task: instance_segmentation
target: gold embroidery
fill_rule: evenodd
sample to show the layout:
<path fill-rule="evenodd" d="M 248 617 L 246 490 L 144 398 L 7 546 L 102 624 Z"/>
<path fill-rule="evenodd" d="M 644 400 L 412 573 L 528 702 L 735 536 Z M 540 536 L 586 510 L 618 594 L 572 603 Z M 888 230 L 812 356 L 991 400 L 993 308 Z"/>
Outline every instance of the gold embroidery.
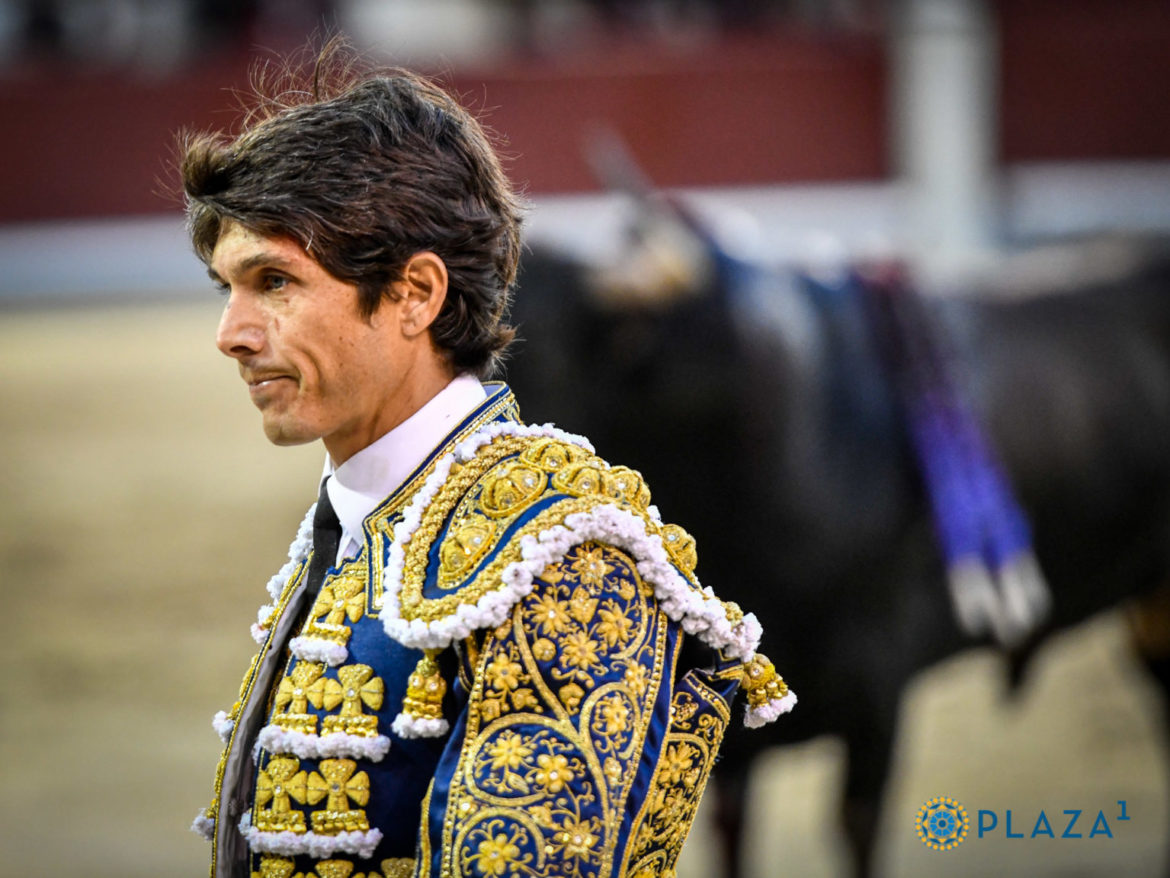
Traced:
<path fill-rule="evenodd" d="M 491 553 L 517 516 L 529 509 L 535 499 L 549 491 L 548 484 L 571 498 L 558 504 L 555 519 L 544 524 L 558 524 L 571 512 L 589 510 L 599 503 L 616 501 L 641 513 L 651 533 L 660 527 L 645 513 L 651 496 L 639 474 L 625 467 L 612 467 L 583 448 L 547 437 L 536 439 L 506 435 L 481 448 L 471 461 L 452 467 L 451 473 L 426 510 L 406 549 L 400 605 L 403 618 L 431 620 L 449 615 L 459 603 L 475 603 L 485 592 L 498 587 L 501 568 L 518 557 L 520 535 L 539 532 L 531 523 L 509 539 L 507 561 L 498 557 L 469 581 L 465 581 Z M 440 564 L 434 584 L 442 591 L 460 590 L 438 599 L 423 599 L 422 591 L 429 551 L 444 526 L 448 529 L 440 546 Z"/>
<path fill-rule="evenodd" d="M 519 421 L 519 408 L 510 392 L 493 388 L 488 391 L 496 397 L 461 429 L 433 451 L 425 467 L 420 468 L 409 481 L 402 486 L 362 523 L 370 553 L 361 552 L 357 559 L 377 557 L 390 540 L 394 523 L 401 518 L 401 510 L 433 471 L 435 462 L 447 451 L 490 422 L 498 420 Z M 275 602 L 275 609 L 264 622 L 271 631 L 286 608 L 307 570 L 307 565 L 303 560 L 292 573 Z M 235 738 L 237 727 L 222 752 L 214 774 L 212 799 L 204 813 L 217 820 L 227 757 Z M 382 601 L 382 580 L 383 564 L 367 563 L 365 581 L 369 582 L 367 616 L 374 616 Z M 258 655 L 254 658 L 241 686 L 239 704 L 246 703 L 252 697 L 271 697 L 271 692 L 257 693 L 253 691 L 256 669 L 272 644 L 267 640 Z M 217 840 L 213 837 L 211 858 L 213 876 L 217 855 Z M 231 717 L 239 716 L 239 705 L 233 705 Z"/>
<path fill-rule="evenodd" d="M 444 539 L 440 548 L 440 580 L 452 580 L 462 576 L 478 562 L 492 545 L 495 528 L 492 522 L 481 516 L 475 516 L 468 519 Z"/>
<path fill-rule="evenodd" d="M 290 878 L 295 870 L 295 862 L 288 858 L 265 855 L 261 857 L 259 872 L 252 872 L 254 878 Z"/>
<path fill-rule="evenodd" d="M 501 437 L 481 450 L 472 461 L 465 465 L 454 466 L 435 499 L 429 505 L 420 525 L 416 530 L 408 548 L 403 570 L 404 586 L 401 596 L 403 609 L 416 605 L 422 600 L 421 589 L 426 577 L 427 553 L 437 538 L 440 528 L 444 525 L 447 515 L 486 471 L 505 458 L 522 450 L 527 441 L 520 437 Z M 444 584 L 440 578 L 440 587 Z"/>
<path fill-rule="evenodd" d="M 697 552 L 694 538 L 680 526 L 672 524 L 662 526 L 662 538 L 664 547 L 677 566 L 686 574 L 692 575 L 697 565 Z"/>
<path fill-rule="evenodd" d="M 599 602 L 597 598 L 591 597 L 589 592 L 583 587 L 578 587 L 573 593 L 569 602 L 569 610 L 572 617 L 580 624 L 587 625 L 591 622 L 594 616 Z M 585 577 L 581 577 L 582 582 L 588 581 Z"/>
<path fill-rule="evenodd" d="M 306 691 L 309 702 L 318 709 L 333 710 L 342 700 L 342 687 L 337 681 L 327 677 L 320 677 L 309 686 Z"/>
<path fill-rule="evenodd" d="M 568 464 L 553 476 L 551 483 L 554 488 L 577 497 L 601 492 L 603 487 L 602 468 L 605 464 L 599 459 L 587 459 Z"/>
<path fill-rule="evenodd" d="M 504 392 L 461 430 L 442 445 L 433 449 L 426 467 L 416 472 L 415 476 L 401 487 L 362 523 L 370 550 L 370 558 L 384 557 L 384 552 L 392 541 L 393 528 L 401 518 L 402 510 L 433 471 L 434 465 L 442 456 L 488 423 L 497 420 L 518 420 L 519 410 L 510 392 Z M 367 576 L 369 583 L 366 613 L 367 617 L 377 618 L 383 605 L 383 565 L 379 563 L 369 563 Z"/>
<path fill-rule="evenodd" d="M 452 783 L 442 835 L 443 874 L 608 876 L 611 872 L 627 795 L 637 772 L 654 698 L 663 679 L 666 620 L 649 602 L 632 561 L 621 551 L 589 542 L 571 550 L 563 563 L 544 572 L 532 593 L 518 603 L 509 622 L 486 636 L 468 708 L 465 744 Z M 626 600 L 618 600 L 616 584 L 625 578 L 632 583 Z M 515 694 L 531 692 L 532 705 L 516 706 Z M 614 615 L 629 621 L 614 628 Z"/>
<path fill-rule="evenodd" d="M 352 862 L 343 860 L 324 860 L 318 862 L 315 867 L 315 871 L 319 878 L 348 878 L 352 874 L 355 867 Z"/>
<path fill-rule="evenodd" d="M 517 450 L 519 439 L 511 437 L 495 441 L 448 480 L 428 507 L 406 550 L 400 598 L 402 619 L 432 621 L 450 616 L 460 604 L 474 604 L 486 593 L 500 588 L 504 567 L 521 559 L 523 539 L 560 524 L 569 516 L 578 512 L 590 512 L 599 504 L 612 502 L 611 498 L 599 493 L 574 496 L 556 501 L 509 534 L 507 543 L 496 550 L 490 561 L 477 569 L 472 577 L 461 581 L 440 569 L 436 584 L 445 592 L 441 597 L 425 598 L 422 593 L 429 551 L 453 507 L 458 506 L 452 517 L 451 532 L 458 532 L 462 519 L 478 514 L 477 493 L 471 489 L 477 473 L 488 472 L 502 457 Z M 643 508 L 635 506 L 631 509 L 642 516 L 647 532 L 673 538 L 662 542 L 682 573 L 694 584 L 693 572 L 696 561 L 693 539 L 678 526 L 658 524 Z M 605 462 L 591 455 L 566 464 L 553 476 L 553 484 L 564 480 L 561 490 L 576 491 L 586 483 L 593 484 L 592 472 L 600 473 Z M 503 533 L 511 522 L 501 521 L 495 532 Z M 621 598 L 628 599 L 629 584 L 623 582 Z M 649 595 L 654 592 L 648 583 L 640 585 Z M 489 472 L 482 480 L 487 485 L 494 476 Z M 562 448 L 576 447 L 562 444 Z"/>
<path fill-rule="evenodd" d="M 273 724 L 286 729 L 307 734 L 316 733 L 317 716 L 308 712 L 309 702 L 319 709 L 326 699 L 326 685 L 320 680 L 326 668 L 323 663 L 299 661 L 290 673 L 280 679 L 274 701 L 275 714 L 272 718 Z"/>
<path fill-rule="evenodd" d="M 430 871 L 432 862 L 431 839 L 428 829 L 431 802 L 434 786 L 434 780 L 432 776 L 423 799 L 420 812 L 422 816 L 421 829 L 419 836 L 419 852 L 420 878 L 430 878 Z"/>
<path fill-rule="evenodd" d="M 293 860 L 281 857 L 264 856 L 261 860 L 260 870 L 252 873 L 253 878 L 351 878 L 383 878 L 376 872 L 354 874 L 355 864 L 345 860 L 319 860 L 313 871 L 306 873 L 297 872 L 294 876 L 295 864 Z M 389 878 L 400 878 L 411 875 L 413 871 L 413 860 L 401 860 L 390 859 L 382 861 L 383 870 Z M 411 863 L 411 872 L 403 872 L 398 864 Z M 386 871 L 387 863 L 394 871 Z"/>
<path fill-rule="evenodd" d="M 550 437 L 540 437 L 530 443 L 520 455 L 520 460 L 533 465 L 550 474 L 558 471 L 568 464 L 593 457 L 592 453 L 580 446 Z"/>
<path fill-rule="evenodd" d="M 427 720 L 440 719 L 442 715 L 442 703 L 447 689 L 447 685 L 441 674 L 436 660 L 439 650 L 425 650 L 414 671 L 408 679 L 407 693 L 403 701 L 403 711 L 412 718 Z"/>
<path fill-rule="evenodd" d="M 223 782 L 227 764 L 227 759 L 238 731 L 238 723 L 233 728 L 228 741 L 221 753 L 214 774 L 212 800 L 204 812 L 207 817 L 218 821 Z M 306 570 L 306 565 L 302 562 L 292 574 L 282 590 L 271 618 L 276 619 L 284 611 L 291 596 Z M 256 670 L 271 644 L 269 639 L 254 657 L 241 685 L 239 702 L 244 703 L 252 696 Z M 218 843 L 217 835 L 212 837 L 211 861 L 213 874 L 217 855 Z M 238 713 L 239 708 L 233 708 Z"/>
<path fill-rule="evenodd" d="M 601 831 L 599 822 L 596 818 L 580 821 L 569 818 L 561 826 L 561 830 L 552 836 L 553 846 L 564 856 L 579 858 L 585 857 L 598 842 Z"/>
<path fill-rule="evenodd" d="M 556 648 L 552 641 L 546 638 L 540 638 L 532 643 L 532 651 L 535 658 L 540 661 L 545 662 L 551 661 L 556 656 Z"/>
<path fill-rule="evenodd" d="M 544 491 L 548 481 L 545 473 L 539 468 L 517 462 L 505 466 L 491 479 L 485 482 L 479 501 L 481 507 L 488 516 L 495 518 L 503 518 L 521 511 L 529 505 Z"/>
<path fill-rule="evenodd" d="M 307 773 L 299 768 L 299 760 L 293 757 L 278 756 L 270 759 L 266 767 L 258 773 L 253 824 L 258 830 L 275 832 L 288 831 L 299 833 L 305 832 L 304 813 L 291 808 L 290 799 L 302 804 L 313 804 L 321 798 L 311 787 Z M 271 808 L 263 808 L 269 802 L 273 803 Z"/>
<path fill-rule="evenodd" d="M 530 709 L 539 713 L 542 709 L 533 689 L 533 682 L 521 663 L 518 645 L 509 642 L 500 654 L 493 657 L 483 670 L 486 686 L 483 710 L 486 718 L 493 719 L 504 711 Z"/>
<path fill-rule="evenodd" d="M 384 878 L 410 878 L 414 874 L 415 866 L 415 860 L 412 858 L 390 858 L 381 860 L 381 866 Z"/>
<path fill-rule="evenodd" d="M 725 601 L 723 604 L 730 626 L 734 627 L 740 623 L 744 618 L 744 612 L 738 603 L 731 601 Z"/>
<path fill-rule="evenodd" d="M 508 564 L 521 558 L 520 540 L 526 535 L 534 535 L 547 528 L 561 523 L 569 513 L 589 511 L 596 503 L 596 498 L 561 500 L 528 521 L 512 537 L 474 577 L 455 592 L 431 599 L 422 597 L 422 582 L 420 569 L 426 560 L 428 542 L 414 537 L 406 551 L 407 558 L 402 589 L 402 616 L 406 619 L 421 619 L 429 621 L 450 616 L 461 603 L 474 603 L 484 594 L 500 587 L 502 570 Z M 429 516 L 424 514 L 424 524 Z M 432 503 L 430 509 L 434 509 L 436 504 Z"/>
<path fill-rule="evenodd" d="M 364 771 L 358 772 L 356 762 L 349 759 L 328 759 L 320 761 L 319 770 L 308 777 L 308 788 L 317 795 L 317 801 L 327 796 L 326 810 L 312 812 L 311 819 L 314 831 L 321 834 L 336 834 L 343 831 L 367 831 L 369 826 L 364 810 L 348 808 L 350 800 L 362 806 L 368 803 L 370 790 L 368 774 Z"/>
<path fill-rule="evenodd" d="M 359 664 L 340 667 L 337 672 L 340 683 L 336 683 L 336 700 L 326 709 L 331 709 L 339 701 L 342 705 L 338 715 L 325 717 L 322 722 L 322 733 L 340 732 L 368 737 L 377 735 L 377 716 L 363 714 L 362 705 L 376 711 L 382 707 L 385 686 L 382 679 L 374 675 L 373 668 Z"/>
<path fill-rule="evenodd" d="M 515 873 L 518 862 L 525 864 L 531 861 L 531 854 L 521 858 L 520 849 L 517 845 L 518 833 L 514 831 L 511 835 L 500 832 L 486 835 L 478 845 L 471 861 L 479 874 L 489 876 L 501 876 L 508 872 Z"/>
<path fill-rule="evenodd" d="M 570 565 L 573 572 L 581 582 L 587 585 L 599 585 L 610 571 L 610 567 L 604 560 L 604 550 L 600 547 L 584 552 L 579 552 Z M 578 621 L 584 622 L 588 620 L 578 619 Z"/>
<path fill-rule="evenodd" d="M 672 700 L 672 723 L 643 808 L 634 824 L 635 830 L 629 852 L 630 872 L 636 875 L 673 875 L 676 862 L 692 822 L 730 716 L 723 698 L 712 691 L 692 672 L 685 677 L 696 692 L 704 696 L 702 705 L 686 687 L 679 687 Z"/>
<path fill-rule="evenodd" d="M 303 633 L 308 636 L 326 639 L 345 645 L 351 634 L 351 629 L 342 623 L 346 620 L 353 624 L 361 619 L 366 610 L 366 583 L 367 575 L 366 564 L 348 565 L 340 574 L 324 583 L 313 606 Z"/>
<path fill-rule="evenodd" d="M 774 699 L 780 699 L 788 694 L 788 688 L 782 678 L 778 675 L 772 662 L 764 655 L 757 653 L 743 669 L 742 676 L 742 686 L 746 694 L 749 707 L 757 708 Z"/>
<path fill-rule="evenodd" d="M 621 466 L 613 466 L 603 473 L 602 492 L 615 499 L 621 500 L 640 509 L 644 510 L 649 506 L 651 499 L 650 491 L 640 473 L 627 467 Z"/>

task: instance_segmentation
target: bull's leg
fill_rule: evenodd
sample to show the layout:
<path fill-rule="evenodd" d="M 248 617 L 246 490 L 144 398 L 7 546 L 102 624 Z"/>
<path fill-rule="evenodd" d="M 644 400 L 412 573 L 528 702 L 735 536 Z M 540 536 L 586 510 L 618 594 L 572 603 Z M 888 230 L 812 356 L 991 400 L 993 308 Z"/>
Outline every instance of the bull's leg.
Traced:
<path fill-rule="evenodd" d="M 737 762 L 736 766 L 725 768 L 718 762 L 711 779 L 714 790 L 714 824 L 721 856 L 723 878 L 743 878 L 742 843 L 745 825 L 749 774 L 747 764 Z"/>
<path fill-rule="evenodd" d="M 1128 607 L 1127 620 L 1129 624 L 1132 643 L 1138 658 L 1145 666 L 1162 695 L 1164 712 L 1170 707 L 1170 585 L 1166 585 L 1132 602 Z M 1170 856 L 1167 856 L 1167 869 L 1170 870 Z"/>
<path fill-rule="evenodd" d="M 842 821 L 856 878 L 868 878 L 873 872 L 873 858 L 883 793 L 888 775 L 893 737 L 893 717 L 884 723 L 881 717 L 873 715 L 871 724 L 846 734 L 846 778 L 842 807 Z"/>

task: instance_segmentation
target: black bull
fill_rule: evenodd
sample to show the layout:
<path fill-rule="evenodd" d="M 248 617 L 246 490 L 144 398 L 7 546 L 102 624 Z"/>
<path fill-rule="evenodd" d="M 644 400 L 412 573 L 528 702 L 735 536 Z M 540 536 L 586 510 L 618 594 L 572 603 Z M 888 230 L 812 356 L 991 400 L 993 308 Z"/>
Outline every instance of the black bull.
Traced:
<path fill-rule="evenodd" d="M 523 340 L 507 370 L 528 421 L 549 421 L 590 436 L 602 456 L 641 470 L 665 519 L 686 526 L 697 538 L 702 580 L 759 615 L 766 634 L 764 648 L 801 698 L 796 710 L 764 730 L 748 731 L 733 722 L 714 781 L 729 874 L 738 873 L 738 839 L 749 763 L 765 747 L 827 733 L 843 736 L 848 757 L 842 816 L 860 874 L 867 874 L 901 692 L 914 673 L 972 644 L 955 624 L 922 483 L 872 335 L 854 303 L 825 303 L 781 281 L 754 303 L 737 302 L 718 281 L 667 306 L 624 308 L 602 303 L 589 292 L 587 269 L 554 252 L 528 253 L 512 315 Z M 930 306 L 961 347 L 961 377 L 1033 525 L 1036 553 L 1055 597 L 1049 632 L 1170 580 L 1170 262 L 1152 258 L 1117 279 L 1083 282 L 1077 290 L 1007 300 L 938 300 Z"/>

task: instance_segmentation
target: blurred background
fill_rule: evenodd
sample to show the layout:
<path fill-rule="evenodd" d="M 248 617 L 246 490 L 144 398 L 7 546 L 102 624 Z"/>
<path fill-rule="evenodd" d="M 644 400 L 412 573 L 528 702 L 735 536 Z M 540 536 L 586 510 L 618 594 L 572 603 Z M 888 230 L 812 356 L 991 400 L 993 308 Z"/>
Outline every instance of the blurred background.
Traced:
<path fill-rule="evenodd" d="M 806 718 L 757 740 L 746 798 L 743 875 L 858 875 L 850 840 L 862 837 L 874 875 L 1156 876 L 1166 873 L 1170 822 L 1162 677 L 1164 622 L 1153 586 L 1167 581 L 1170 348 L 1161 242 L 1170 230 L 1170 10 L 1162 0 L 227 0 L 0 0 L 0 568 L 7 607 L 0 639 L 0 875 L 158 876 L 202 873 L 208 847 L 185 829 L 207 801 L 219 747 L 209 717 L 230 703 L 253 648 L 247 629 L 314 490 L 321 449 L 268 447 L 234 369 L 212 346 L 220 303 L 185 240 L 174 164 L 180 129 L 234 128 L 251 68 L 340 30 L 373 59 L 438 74 L 498 134 L 509 172 L 532 204 L 526 227 L 532 265 L 516 305 L 525 341 L 510 368 L 529 417 L 608 438 L 599 452 L 645 471 L 665 513 L 696 533 L 703 581 L 754 606 L 810 608 L 773 657 L 800 694 Z M 832 531 L 865 503 L 847 492 L 816 507 L 782 494 L 803 475 L 761 465 L 788 517 L 798 505 L 814 520 L 777 518 L 771 551 L 792 552 L 777 582 L 731 575 L 717 562 L 727 537 L 684 513 L 688 497 L 726 517 L 747 501 L 703 476 L 678 489 L 671 474 L 757 453 L 792 462 L 778 446 L 732 446 L 700 399 L 705 377 L 784 389 L 784 406 L 752 400 L 754 424 L 821 410 L 820 385 L 747 369 L 816 371 L 842 343 L 820 337 L 837 320 L 812 288 L 841 292 L 852 265 L 894 265 L 959 328 L 931 335 L 972 397 L 1033 522 L 1054 597 L 1053 629 L 1007 653 L 952 622 L 942 558 L 922 559 L 904 585 L 858 553 L 851 571 L 821 582 L 815 534 L 888 546 L 910 533 L 913 553 L 929 542 L 930 505 L 903 435 L 868 472 L 891 470 L 869 517 L 856 530 Z M 655 461 L 664 444 L 626 453 L 611 419 L 631 423 L 676 397 L 695 441 L 674 466 Z M 914 832 L 917 808 L 935 795 L 962 801 L 974 828 L 957 851 L 928 851 Z M 709 795 L 678 874 L 717 875 L 726 861 Z M 1107 815 L 1112 838 L 1028 838 L 1043 808 L 1060 836 L 1064 808 Z M 891 737 L 888 758 L 867 755 L 864 714 L 836 721 L 843 698 L 872 713 L 874 738 Z M 564 385 L 559 403 L 521 385 L 534 373 L 611 383 Z M 656 350 L 652 338 L 666 339 L 662 356 L 563 361 L 567 350 Z M 859 666 L 881 668 L 892 653 L 905 656 L 880 692 L 858 689 Z M 876 373 L 847 352 L 839 387 L 863 389 Z M 1098 549 L 1083 583 L 1061 558 L 1079 543 Z M 715 290 L 736 292 L 736 315 L 693 310 Z M 898 387 L 856 396 L 863 408 L 906 407 Z M 721 355 L 762 343 L 736 327 L 767 324 L 766 357 Z M 880 580 L 876 599 L 910 620 L 895 631 L 864 596 Z M 675 304 L 678 291 L 712 344 L 708 351 Z M 977 811 L 996 811 L 997 830 L 975 838 Z M 1036 430 L 1013 406 L 1056 412 Z M 1103 394 L 1077 391 L 1090 375 L 1110 376 Z M 1091 594 L 1062 604 L 1062 589 L 1091 582 Z M 846 766 L 870 759 L 883 765 L 851 780 Z M 873 450 L 890 438 L 860 433 L 857 447 Z M 854 458 L 816 483 L 847 480 Z M 743 320 L 746 296 L 769 317 Z M 799 442 L 833 441 L 808 425 Z M 1008 808 L 1023 839 L 1004 836 Z M 751 520 L 771 521 L 764 496 Z M 1010 309 L 1042 299 L 1022 320 Z M 763 542 L 741 530 L 745 553 Z"/>

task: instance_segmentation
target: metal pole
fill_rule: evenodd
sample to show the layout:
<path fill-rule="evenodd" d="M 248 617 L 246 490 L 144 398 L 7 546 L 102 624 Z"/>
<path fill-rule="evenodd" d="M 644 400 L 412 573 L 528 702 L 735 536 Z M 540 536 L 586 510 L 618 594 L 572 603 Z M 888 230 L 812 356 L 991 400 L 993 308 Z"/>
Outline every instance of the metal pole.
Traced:
<path fill-rule="evenodd" d="M 892 121 L 894 158 L 907 189 L 911 247 L 925 268 L 949 272 L 971 266 L 989 253 L 995 239 L 997 99 L 997 36 L 993 15 L 986 0 L 902 0 L 893 16 L 891 41 Z"/>

